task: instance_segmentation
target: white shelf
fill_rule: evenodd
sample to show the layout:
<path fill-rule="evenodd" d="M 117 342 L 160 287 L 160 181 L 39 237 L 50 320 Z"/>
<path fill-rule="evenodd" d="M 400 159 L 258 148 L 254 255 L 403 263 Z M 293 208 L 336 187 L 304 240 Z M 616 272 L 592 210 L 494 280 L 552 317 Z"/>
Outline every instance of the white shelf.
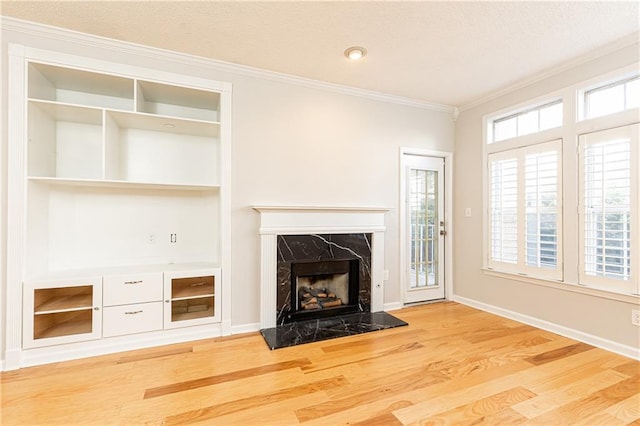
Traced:
<path fill-rule="evenodd" d="M 134 113 L 118 111 L 108 111 L 108 113 L 114 120 L 117 125 L 121 128 L 142 130 L 165 133 L 206 137 L 213 138 L 219 137 L 219 122 L 198 120 L 165 115 L 159 115 L 144 113 Z"/>
<path fill-rule="evenodd" d="M 28 176 L 30 182 L 54 185 L 105 188 L 140 189 L 176 190 L 199 191 L 218 191 L 221 185 L 209 185 L 181 183 L 165 183 L 143 182 L 137 182 L 118 180 L 90 179 L 58 178 L 56 177 L 46 177 Z"/>
<path fill-rule="evenodd" d="M 173 301 L 192 300 L 202 299 L 207 298 L 211 298 L 215 297 L 215 296 L 214 292 L 210 294 L 205 294 L 193 296 L 176 297 L 172 297 L 171 299 L 172 303 Z"/>
<path fill-rule="evenodd" d="M 220 264 L 216 262 L 186 262 L 184 263 L 152 264 L 144 265 L 126 265 L 114 267 L 103 267 L 76 269 L 53 271 L 36 276 L 30 277 L 30 281 L 43 281 L 67 279 L 67 278 L 74 279 L 80 278 L 92 275 L 99 275 L 104 276 L 111 275 L 140 274 L 157 272 L 162 271 L 162 272 L 179 273 L 185 271 L 190 271 L 207 270 L 220 268 Z"/>

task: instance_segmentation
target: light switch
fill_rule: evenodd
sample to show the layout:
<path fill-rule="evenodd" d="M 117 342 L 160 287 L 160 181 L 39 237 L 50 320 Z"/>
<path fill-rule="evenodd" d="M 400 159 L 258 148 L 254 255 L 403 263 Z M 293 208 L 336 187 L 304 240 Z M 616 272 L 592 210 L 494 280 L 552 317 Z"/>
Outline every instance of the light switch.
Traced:
<path fill-rule="evenodd" d="M 465 217 L 471 217 L 471 208 L 467 207 L 466 209 L 465 207 Z"/>

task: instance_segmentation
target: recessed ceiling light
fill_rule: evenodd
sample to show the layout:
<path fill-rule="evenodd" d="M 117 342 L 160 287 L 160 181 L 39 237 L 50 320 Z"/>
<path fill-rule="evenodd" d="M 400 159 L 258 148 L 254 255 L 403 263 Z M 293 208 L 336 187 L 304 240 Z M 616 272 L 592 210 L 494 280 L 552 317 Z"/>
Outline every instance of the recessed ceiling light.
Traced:
<path fill-rule="evenodd" d="M 175 125 L 171 123 L 164 123 L 164 127 L 169 128 L 175 128 Z"/>
<path fill-rule="evenodd" d="M 344 53 L 346 57 L 352 60 L 358 60 L 362 58 L 366 55 L 367 52 L 365 48 L 358 46 L 354 46 L 347 49 L 346 49 Z"/>

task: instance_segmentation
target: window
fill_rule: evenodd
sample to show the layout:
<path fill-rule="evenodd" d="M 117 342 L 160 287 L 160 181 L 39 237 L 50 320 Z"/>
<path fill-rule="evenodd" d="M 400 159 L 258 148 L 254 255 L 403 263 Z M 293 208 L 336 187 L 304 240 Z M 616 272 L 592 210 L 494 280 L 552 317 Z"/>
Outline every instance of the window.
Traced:
<path fill-rule="evenodd" d="M 585 118 L 591 118 L 598 117 L 622 111 L 640 107 L 640 76 L 630 78 L 584 91 L 584 114 Z"/>
<path fill-rule="evenodd" d="M 489 232 L 490 248 L 489 267 L 534 276 L 561 279 L 560 244 L 559 236 L 561 231 L 561 141 L 559 140 L 491 154 L 488 159 L 489 192 Z"/>
<path fill-rule="evenodd" d="M 638 124 L 614 129 L 611 129 L 580 136 L 580 146 L 581 192 L 582 204 L 580 221 L 581 235 L 581 255 L 580 282 L 586 284 L 605 284 L 620 291 L 633 292 L 632 274 L 637 272 L 637 260 L 632 259 L 632 235 L 637 234 L 638 218 L 638 201 Z"/>
<path fill-rule="evenodd" d="M 486 185 L 485 190 L 485 267 L 495 272 L 529 277 L 520 280 L 533 282 L 537 279 L 572 284 L 576 291 L 604 290 L 609 293 L 606 297 L 617 298 L 640 294 L 640 117 L 635 109 L 640 107 L 640 78 L 637 63 L 601 80 L 565 88 L 549 96 L 547 100 L 485 118 Z"/>
<path fill-rule="evenodd" d="M 493 137 L 489 143 L 496 142 L 512 138 L 526 135 L 561 126 L 562 120 L 563 105 L 561 99 L 539 106 L 515 113 L 511 113 L 503 118 L 495 119 L 492 123 L 492 133 Z"/>

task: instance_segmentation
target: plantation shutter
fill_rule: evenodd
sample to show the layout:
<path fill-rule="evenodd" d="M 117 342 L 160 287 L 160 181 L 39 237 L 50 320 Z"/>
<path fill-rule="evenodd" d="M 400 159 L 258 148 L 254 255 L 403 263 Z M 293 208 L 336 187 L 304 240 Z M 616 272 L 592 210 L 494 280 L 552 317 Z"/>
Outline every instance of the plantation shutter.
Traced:
<path fill-rule="evenodd" d="M 488 155 L 489 174 L 489 251 L 488 268 L 527 275 L 557 279 L 562 279 L 561 246 L 561 216 L 562 212 L 561 151 L 561 141 L 558 140 Z"/>
<path fill-rule="evenodd" d="M 489 210 L 490 222 L 490 266 L 496 262 L 515 265 L 518 261 L 518 160 L 514 153 L 500 153 L 489 156 L 490 181 L 490 206 Z"/>
<path fill-rule="evenodd" d="M 581 200 L 580 232 L 582 254 L 581 252 L 580 282 L 584 284 L 608 282 L 612 286 L 624 292 L 637 292 L 638 245 L 636 237 L 631 237 L 638 234 L 638 194 L 639 188 L 638 169 L 640 165 L 638 159 L 638 124 L 580 136 Z"/>

